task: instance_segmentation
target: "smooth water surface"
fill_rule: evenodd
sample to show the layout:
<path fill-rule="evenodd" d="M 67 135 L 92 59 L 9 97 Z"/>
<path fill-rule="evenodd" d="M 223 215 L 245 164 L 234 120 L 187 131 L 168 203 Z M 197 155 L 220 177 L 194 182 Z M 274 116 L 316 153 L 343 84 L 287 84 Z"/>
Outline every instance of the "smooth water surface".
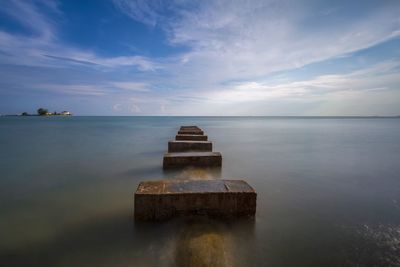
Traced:
<path fill-rule="evenodd" d="M 382 118 L 320 118 L 168 117 L 0 117 L 0 261 L 2 266 L 187 266 L 207 260 L 217 266 L 400 266 L 400 119 Z M 133 223 L 133 194 L 140 180 L 160 179 L 172 177 L 198 179 L 246 179 L 258 192 L 256 220 L 224 222 L 203 218 L 180 219 L 161 223 Z M 199 125 L 213 142 L 215 150 L 223 154 L 223 166 L 220 172 L 190 169 L 182 171 L 163 173 L 162 168 L 162 157 L 167 148 L 167 142 L 173 138 L 180 125 Z"/>

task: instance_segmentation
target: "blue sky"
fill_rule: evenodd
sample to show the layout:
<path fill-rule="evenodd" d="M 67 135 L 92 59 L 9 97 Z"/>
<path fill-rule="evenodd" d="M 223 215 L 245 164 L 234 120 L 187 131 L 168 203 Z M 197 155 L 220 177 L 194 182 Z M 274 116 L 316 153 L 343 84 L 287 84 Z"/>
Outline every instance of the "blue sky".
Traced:
<path fill-rule="evenodd" d="M 58 1 L 42 0 L 2 0 L 0 7 L 0 114 L 20 113 L 24 111 L 33 112 L 40 106 L 53 110 L 69 110 L 78 115 L 333 115 L 400 115 L 400 1 L 330 1 L 304 0 L 290 1 L 226 0 L 200 1 L 178 0 L 165 1 L 139 0 Z"/>

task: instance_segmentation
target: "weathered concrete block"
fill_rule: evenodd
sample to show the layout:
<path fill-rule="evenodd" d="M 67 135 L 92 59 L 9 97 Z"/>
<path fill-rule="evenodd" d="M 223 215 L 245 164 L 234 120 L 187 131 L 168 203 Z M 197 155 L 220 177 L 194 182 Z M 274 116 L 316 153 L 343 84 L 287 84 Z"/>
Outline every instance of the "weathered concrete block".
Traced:
<path fill-rule="evenodd" d="M 208 136 L 206 135 L 199 135 L 183 134 L 178 134 L 175 139 L 178 140 L 185 140 L 202 141 L 206 141 L 208 140 Z"/>
<path fill-rule="evenodd" d="M 199 214 L 217 217 L 230 218 L 249 216 L 254 216 L 256 212 L 256 202 L 257 194 L 249 184 L 242 180 L 162 180 L 160 181 L 148 181 L 140 183 L 135 194 L 134 212 L 136 220 L 162 220 L 181 215 L 192 215 Z"/>
<path fill-rule="evenodd" d="M 169 141 L 168 146 L 168 151 L 169 153 L 178 152 L 184 152 L 203 151 L 212 151 L 212 142 L 208 141 Z"/>
<path fill-rule="evenodd" d="M 197 130 L 202 130 L 197 126 L 182 126 L 181 125 L 180 130 L 194 130 L 192 129 Z"/>
<path fill-rule="evenodd" d="M 170 168 L 176 168 L 189 166 L 210 167 L 217 167 L 221 166 L 222 162 L 222 158 L 221 153 L 217 152 L 186 152 L 182 153 L 165 153 L 163 161 L 163 169 Z"/>
<path fill-rule="evenodd" d="M 178 134 L 185 134 L 198 135 L 202 135 L 205 133 L 202 130 L 198 129 L 187 129 L 183 130 L 180 130 L 179 129 Z"/>

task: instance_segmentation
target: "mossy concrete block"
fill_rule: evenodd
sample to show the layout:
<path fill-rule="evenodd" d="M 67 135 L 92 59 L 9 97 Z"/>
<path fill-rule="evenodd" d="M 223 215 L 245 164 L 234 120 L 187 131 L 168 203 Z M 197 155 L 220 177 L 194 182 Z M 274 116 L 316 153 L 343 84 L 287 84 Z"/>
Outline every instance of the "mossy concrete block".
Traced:
<path fill-rule="evenodd" d="M 181 152 L 177 153 L 165 153 L 163 161 L 163 169 L 172 168 L 176 168 L 189 166 L 204 167 L 220 167 L 222 163 L 222 158 L 221 153 L 217 152 Z"/>
<path fill-rule="evenodd" d="M 254 189 L 246 182 L 242 180 L 162 180 L 158 181 L 148 181 L 140 183 L 134 196 L 135 200 L 134 209 L 136 220 L 164 220 L 172 217 L 186 215 L 194 215 L 198 214 L 224 218 L 232 218 L 248 216 L 254 217 L 256 210 L 256 201 L 257 195 Z"/>
<path fill-rule="evenodd" d="M 206 135 L 199 135 L 183 134 L 178 134 L 175 139 L 178 140 L 185 140 L 202 141 L 206 141 L 208 140 L 208 136 Z"/>
<path fill-rule="evenodd" d="M 203 151 L 208 152 L 212 151 L 212 142 L 208 141 L 169 141 L 168 146 L 168 151 L 169 153 L 178 152 L 184 152 Z"/>

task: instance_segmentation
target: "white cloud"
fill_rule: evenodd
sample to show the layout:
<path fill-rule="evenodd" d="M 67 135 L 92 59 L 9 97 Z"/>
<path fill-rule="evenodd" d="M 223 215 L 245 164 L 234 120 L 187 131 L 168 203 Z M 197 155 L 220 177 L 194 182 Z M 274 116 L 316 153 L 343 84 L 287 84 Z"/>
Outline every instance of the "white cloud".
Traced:
<path fill-rule="evenodd" d="M 95 82 L 87 84 L 62 84 L 58 83 L 46 84 L 31 84 L 37 90 L 42 90 L 53 93 L 69 95 L 86 96 L 103 96 L 115 94 L 125 95 L 131 93 L 146 93 L 150 92 L 148 85 L 149 84 L 137 82 Z M 121 103 L 113 105 L 114 110 L 121 110 Z"/>
<path fill-rule="evenodd" d="M 376 5 L 359 13 L 352 3 L 341 2 L 341 7 L 327 5 L 323 7 L 312 1 L 261 1 L 257 0 L 247 1 L 236 1 L 226 0 L 204 1 L 192 5 L 186 1 L 176 1 L 160 7 L 160 1 L 138 1 L 114 0 L 118 7 L 128 7 L 123 11 L 134 19 L 147 24 L 149 19 L 155 24 L 160 21 L 160 25 L 168 34 L 170 43 L 174 45 L 183 45 L 191 47 L 191 51 L 174 60 L 167 66 L 174 79 L 179 75 L 180 82 L 197 83 L 207 86 L 233 79 L 251 79 L 264 76 L 272 72 L 302 67 L 308 64 L 340 56 L 369 47 L 399 36 L 400 22 L 398 16 L 400 5 L 395 3 Z M 165 9 L 172 10 L 175 16 L 171 18 L 163 15 Z M 356 7 L 363 10 L 363 5 Z M 355 14 L 350 16 L 349 11 Z"/>
<path fill-rule="evenodd" d="M 97 85 L 91 85 L 73 84 L 69 85 L 61 84 L 37 84 L 39 85 L 34 85 L 35 89 L 38 90 L 44 90 L 53 93 L 63 94 L 70 95 L 93 96 L 102 96 L 108 94 L 109 92 L 107 89 L 101 86 Z"/>
<path fill-rule="evenodd" d="M 161 17 L 159 14 L 160 8 L 162 7 L 161 2 L 157 1 L 149 1 L 145 0 L 129 1 L 113 0 L 114 4 L 124 13 L 134 19 L 151 26 L 155 26 L 157 22 Z"/>
<path fill-rule="evenodd" d="M 2 63 L 27 65 L 28 66 L 37 66 L 60 67 L 71 65 L 85 65 L 89 67 L 103 69 L 112 69 L 124 67 L 134 67 L 141 71 L 155 71 L 162 68 L 161 65 L 148 58 L 140 56 L 101 57 L 89 51 L 79 50 L 54 41 L 44 40 L 41 38 L 13 35 L 0 30 L 0 59 Z"/>
<path fill-rule="evenodd" d="M 400 61 L 388 61 L 365 69 L 355 71 L 347 74 L 323 75 L 307 80 L 290 82 L 273 85 L 267 82 L 246 82 L 231 84 L 219 90 L 210 92 L 208 96 L 210 101 L 217 101 L 234 103 L 235 102 L 245 102 L 281 98 L 291 98 L 306 99 L 312 97 L 329 97 L 332 95 L 338 95 L 344 93 L 365 93 L 365 92 L 391 89 L 395 89 L 400 82 L 400 76 L 394 70 L 400 66 Z"/>
<path fill-rule="evenodd" d="M 55 29 L 53 23 L 48 16 L 43 15 L 40 9 L 44 7 L 54 15 L 60 15 L 60 12 L 57 6 L 57 1 L 50 1 L 46 0 L 36 1 L 6 0 L 2 2 L 2 6 L 0 9 L 2 11 L 9 16 L 11 16 L 25 27 L 30 29 L 41 39 L 46 40 L 50 40 L 55 38 L 54 33 Z M 41 7 L 37 5 L 41 3 Z"/>
<path fill-rule="evenodd" d="M 147 83 L 137 82 L 112 82 L 111 84 L 118 88 L 131 91 L 140 92 L 148 92 L 150 91 L 149 86 Z"/>
<path fill-rule="evenodd" d="M 140 107 L 139 106 L 139 105 L 132 103 L 130 109 L 131 112 L 134 113 L 141 113 L 142 111 Z"/>
<path fill-rule="evenodd" d="M 310 79 L 273 84 L 267 81 L 249 81 L 230 83 L 211 90 L 192 92 L 176 97 L 167 98 L 169 110 L 172 114 L 203 115 L 238 115 L 242 114 L 253 115 L 361 115 L 371 115 L 382 114 L 397 115 L 396 110 L 399 104 L 400 94 L 398 87 L 400 80 L 397 70 L 400 66 L 400 61 L 387 61 L 373 66 L 345 74 L 321 75 Z M 178 105 L 173 105 L 175 99 L 185 100 Z"/>
<path fill-rule="evenodd" d="M 399 63 L 395 61 L 387 62 L 346 74 L 319 75 L 307 80 L 282 79 L 278 82 L 272 83 L 266 79 L 273 72 L 297 69 L 312 63 L 343 57 L 351 58 L 351 53 L 376 45 L 400 36 L 400 2 L 373 2 L 368 5 L 355 5 L 351 2 L 341 1 L 323 4 L 311 1 L 225 0 L 205 1 L 193 3 L 189 1 L 173 1 L 164 6 L 158 1 L 139 1 L 113 0 L 120 7 L 126 7 L 123 12 L 136 20 L 148 25 L 161 27 L 167 34 L 170 45 L 181 45 L 192 48 L 187 52 L 165 60 L 161 63 L 170 75 L 164 82 L 175 89 L 173 93 L 163 98 L 167 102 L 162 105 L 172 114 L 216 115 L 223 114 L 258 114 L 271 111 L 257 104 L 263 101 L 275 107 L 278 114 L 288 105 L 292 105 L 291 112 L 297 114 L 328 112 L 329 103 L 336 103 L 339 110 L 360 98 L 364 103 L 357 103 L 359 110 L 367 111 L 375 99 L 377 105 L 383 106 L 389 95 L 397 95 L 393 90 L 400 82 L 396 71 L 392 71 Z M 175 15 L 172 17 L 164 15 L 166 9 Z M 178 101 L 182 105 L 172 105 Z M 382 97 L 375 96 L 379 92 Z"/>
<path fill-rule="evenodd" d="M 112 108 L 113 108 L 114 111 L 121 111 L 121 105 L 123 104 L 119 103 L 116 103 L 118 104 L 114 104 Z"/>
<path fill-rule="evenodd" d="M 154 61 L 146 57 L 137 55 L 130 56 L 105 57 L 97 55 L 91 51 L 79 49 L 61 42 L 58 37 L 58 30 L 56 26 L 56 22 L 49 17 L 49 14 L 53 14 L 57 18 L 61 17 L 62 13 L 58 8 L 57 2 L 49 0 L 26 1 L 16 0 L 7 0 L 0 7 L 0 11 L 5 13 L 26 28 L 30 29 L 33 35 L 12 34 L 5 31 L 0 30 L 0 61 L 4 64 L 14 64 L 32 66 L 63 67 L 70 64 L 90 65 L 95 68 L 110 69 L 125 67 L 134 67 L 138 70 L 143 71 L 154 71 L 163 67 Z M 46 9 L 42 10 L 44 6 Z"/>

